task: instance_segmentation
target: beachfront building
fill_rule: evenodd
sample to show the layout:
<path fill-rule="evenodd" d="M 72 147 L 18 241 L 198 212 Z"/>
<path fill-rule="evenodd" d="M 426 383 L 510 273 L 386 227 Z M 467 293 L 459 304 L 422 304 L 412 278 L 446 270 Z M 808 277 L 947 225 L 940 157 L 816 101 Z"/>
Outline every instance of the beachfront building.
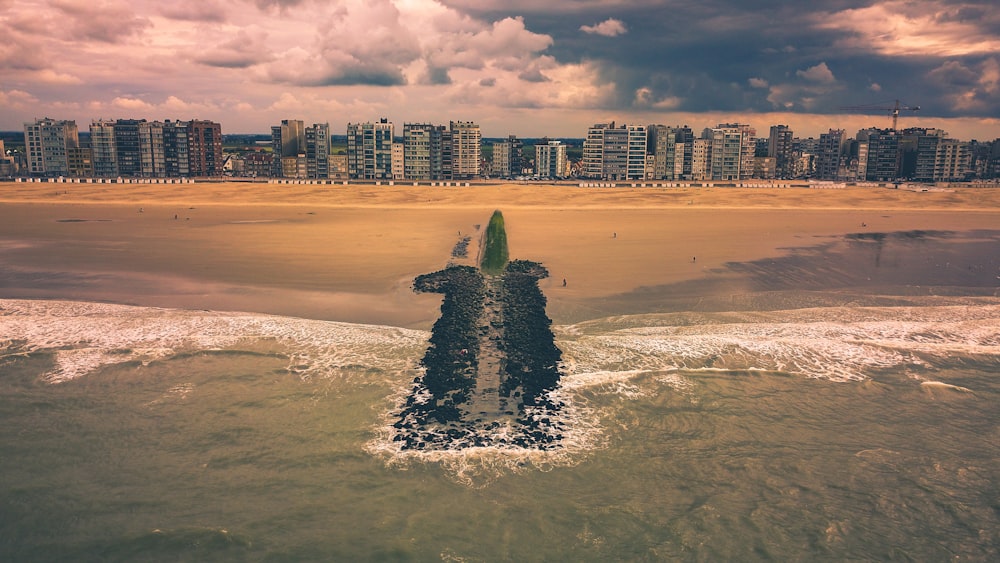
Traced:
<path fill-rule="evenodd" d="M 155 121 L 151 122 L 143 121 L 139 123 L 140 173 L 142 177 L 153 178 L 166 177 L 166 168 L 163 131 L 164 123 Z"/>
<path fill-rule="evenodd" d="M 700 181 L 711 179 L 710 167 L 713 144 L 711 138 L 700 137 L 691 141 L 691 163 L 689 171 L 685 175 L 685 179 Z"/>
<path fill-rule="evenodd" d="M 70 150 L 79 147 L 79 140 L 78 129 L 74 120 L 56 120 L 48 118 L 44 118 L 24 123 L 25 148 L 27 160 L 27 173 L 32 176 L 53 177 L 70 176 L 69 155 Z"/>
<path fill-rule="evenodd" d="M 93 120 L 89 126 L 94 176 L 104 178 L 118 177 L 118 172 L 114 132 L 114 122 L 110 120 Z"/>
<path fill-rule="evenodd" d="M 610 180 L 642 180 L 646 178 L 647 126 L 623 124 L 617 127 L 614 122 L 597 124 L 589 128 L 583 149 L 583 175 L 590 178 Z"/>
<path fill-rule="evenodd" d="M 548 142 L 535 144 L 535 163 L 536 175 L 540 178 L 549 179 L 566 178 L 569 174 L 567 159 L 566 146 L 559 141 L 546 141 Z"/>
<path fill-rule="evenodd" d="M 141 175 L 141 158 L 139 125 L 146 120 L 128 119 L 117 119 L 114 125 L 114 134 L 117 166 L 119 175 L 123 177 L 137 177 Z"/>
<path fill-rule="evenodd" d="M 300 154 L 304 154 L 306 149 L 305 128 L 303 120 L 281 120 L 279 125 L 271 126 L 272 168 L 272 175 L 279 178 L 284 175 L 283 171 L 282 158 L 296 157 Z"/>
<path fill-rule="evenodd" d="M 649 152 L 648 166 L 646 168 L 646 180 L 658 180 L 673 179 L 674 175 L 676 152 L 676 136 L 672 128 L 665 125 L 653 124 L 647 126 L 647 148 Z"/>
<path fill-rule="evenodd" d="M 313 125 L 304 129 L 306 169 L 306 177 L 314 179 L 325 179 L 330 177 L 330 166 L 329 162 L 330 152 L 330 129 L 328 123 Z"/>
<path fill-rule="evenodd" d="M 173 178 L 184 178 L 190 176 L 189 122 L 166 120 L 163 124 L 163 137 L 164 171 L 166 177 Z"/>
<path fill-rule="evenodd" d="M 775 177 L 784 179 L 791 178 L 793 174 L 793 164 L 794 160 L 793 141 L 794 136 L 792 130 L 786 125 L 775 125 L 770 127 L 767 149 L 767 156 L 773 158 L 774 172 Z"/>
<path fill-rule="evenodd" d="M 912 180 L 929 182 L 952 181 L 962 181 L 971 175 L 972 169 L 972 161 L 969 143 L 947 138 L 945 132 L 938 130 L 934 130 L 918 138 L 914 169 Z"/>
<path fill-rule="evenodd" d="M 478 124 L 471 122 L 451 121 L 449 128 L 451 133 L 452 149 L 451 154 L 452 162 L 451 179 L 472 179 L 480 176 L 481 143 L 481 133 Z"/>
<path fill-rule="evenodd" d="M 844 166 L 844 154 L 845 132 L 841 129 L 836 130 L 831 129 L 826 133 L 821 134 L 816 148 L 815 159 L 815 177 L 819 179 L 830 180 L 845 179 L 847 172 Z"/>
<path fill-rule="evenodd" d="M 742 124 L 721 124 L 716 127 L 706 131 L 706 138 L 711 138 L 712 144 L 710 159 L 710 180 L 735 181 L 751 178 L 753 173 L 755 148 L 755 130 L 748 125 Z"/>
<path fill-rule="evenodd" d="M 401 142 L 394 142 L 391 147 L 392 154 L 391 159 L 392 163 L 391 167 L 393 180 L 403 180 L 405 177 L 405 145 Z"/>
<path fill-rule="evenodd" d="M 394 125 L 383 117 L 378 123 L 347 123 L 347 148 L 349 177 L 353 179 L 374 180 L 387 180 L 392 179 L 392 148 L 394 133 Z"/>
<path fill-rule="evenodd" d="M 403 132 L 403 171 L 404 179 L 411 180 L 431 180 L 431 166 L 432 156 L 431 152 L 432 138 L 435 134 L 436 126 L 429 124 L 404 123 Z"/>
<path fill-rule="evenodd" d="M 867 152 L 865 180 L 870 181 L 895 181 L 899 176 L 901 156 L 899 150 L 899 132 L 889 129 L 866 129 L 859 132 L 857 137 L 859 141 L 865 142 L 867 146 Z"/>
<path fill-rule="evenodd" d="M 222 175 L 224 162 L 222 150 L 222 143 L 221 124 L 206 120 L 191 120 L 188 125 L 189 159 L 190 175 L 198 177 L 213 177 Z"/>
<path fill-rule="evenodd" d="M 479 127 L 476 123 L 451 121 L 449 126 L 426 124 L 404 124 L 403 139 L 403 177 L 408 180 L 423 181 L 470 179 L 480 177 L 481 135 Z"/>

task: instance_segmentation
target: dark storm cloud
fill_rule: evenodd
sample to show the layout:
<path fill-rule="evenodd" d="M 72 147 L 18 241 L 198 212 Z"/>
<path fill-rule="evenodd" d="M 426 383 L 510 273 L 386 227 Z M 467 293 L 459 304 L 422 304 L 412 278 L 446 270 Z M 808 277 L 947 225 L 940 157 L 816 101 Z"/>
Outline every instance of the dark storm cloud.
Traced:
<path fill-rule="evenodd" d="M 554 43 L 547 52 L 560 62 L 592 61 L 598 65 L 603 79 L 615 85 L 615 104 L 623 109 L 670 99 L 663 107 L 672 111 L 783 111 L 837 113 L 840 107 L 899 97 L 932 115 L 1000 115 L 1000 86 L 992 73 L 1000 54 L 1000 17 L 992 1 L 944 2 L 884 2 L 842 0 L 814 3 L 771 0 L 749 3 L 737 0 L 647 2 L 564 0 L 540 3 L 525 2 L 445 0 L 449 4 L 488 19 L 521 14 L 531 31 L 552 35 Z"/>

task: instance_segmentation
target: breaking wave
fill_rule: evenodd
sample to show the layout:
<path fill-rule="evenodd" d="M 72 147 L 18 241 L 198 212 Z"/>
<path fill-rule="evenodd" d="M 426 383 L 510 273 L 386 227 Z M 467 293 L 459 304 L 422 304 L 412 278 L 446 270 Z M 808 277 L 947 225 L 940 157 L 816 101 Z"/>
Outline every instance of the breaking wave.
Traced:
<path fill-rule="evenodd" d="M 411 366 L 410 358 L 425 347 L 427 332 L 390 327 L 310 320 L 257 314 L 169 309 L 66 301 L 0 300 L 0 333 L 7 336 L 0 343 L 0 355 L 30 354 L 43 351 L 54 354 L 54 368 L 41 376 L 49 383 L 61 383 L 81 377 L 110 365 L 138 362 L 145 364 L 184 353 L 242 348 L 256 351 L 263 343 L 274 342 L 288 359 L 287 369 L 305 379 L 333 376 L 360 366 L 386 371 L 401 371 Z"/>
<path fill-rule="evenodd" d="M 569 387 L 608 383 L 648 372 L 745 371 L 779 372 L 795 376 L 841 382 L 866 380 L 883 370 L 908 370 L 915 373 L 931 371 L 955 357 L 979 357 L 1000 359 L 1000 307 L 995 299 L 970 299 L 970 304 L 917 307 L 834 307 L 762 312 L 653 314 L 609 318 L 561 327 L 558 337 L 568 363 L 569 379 L 563 383 Z"/>
<path fill-rule="evenodd" d="M 150 363 L 189 353 L 230 350 L 269 351 L 287 359 L 287 370 L 305 380 L 340 378 L 370 385 L 374 373 L 395 392 L 387 397 L 365 450 L 394 467 L 404 468 L 415 463 L 436 463 L 463 485 L 484 486 L 504 474 L 576 464 L 607 442 L 600 409 L 593 406 L 592 398 L 610 394 L 626 401 L 665 391 L 691 396 L 700 372 L 763 372 L 849 383 L 877 377 L 883 373 L 905 374 L 931 391 L 945 388 L 976 392 L 941 381 L 947 368 L 965 360 L 1000 367 L 1000 299 L 970 298 L 942 303 L 928 299 L 926 306 L 892 307 L 835 307 L 756 312 L 644 314 L 615 317 L 553 327 L 563 356 L 561 384 L 552 397 L 561 404 L 558 423 L 563 435 L 558 448 L 543 450 L 511 445 L 415 451 L 401 449 L 392 426 L 431 335 L 425 331 L 244 313 L 196 311 L 65 301 L 0 300 L 0 366 L 21 356 L 50 354 L 53 366 L 40 377 L 51 384 L 68 382 L 114 365 Z M 179 387 L 177 393 L 191 393 L 193 389 Z"/>

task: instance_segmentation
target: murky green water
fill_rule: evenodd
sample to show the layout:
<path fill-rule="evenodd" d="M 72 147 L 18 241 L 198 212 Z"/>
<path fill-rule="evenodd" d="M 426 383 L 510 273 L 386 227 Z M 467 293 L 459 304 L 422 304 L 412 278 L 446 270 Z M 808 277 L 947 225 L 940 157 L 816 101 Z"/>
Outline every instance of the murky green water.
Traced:
<path fill-rule="evenodd" d="M 412 379 L 427 332 L 275 317 L 44 301 L 0 301 L 0 327 L 23 337 L 3 343 L 0 377 L 0 561 L 573 560 L 812 561 L 819 560 L 988 561 L 1000 558 L 1000 300 L 991 297 L 911 298 L 906 307 L 834 306 L 799 309 L 625 316 L 554 327 L 566 360 L 567 420 L 577 431 L 561 453 L 490 449 L 420 455 L 395 450 L 384 421 Z"/>

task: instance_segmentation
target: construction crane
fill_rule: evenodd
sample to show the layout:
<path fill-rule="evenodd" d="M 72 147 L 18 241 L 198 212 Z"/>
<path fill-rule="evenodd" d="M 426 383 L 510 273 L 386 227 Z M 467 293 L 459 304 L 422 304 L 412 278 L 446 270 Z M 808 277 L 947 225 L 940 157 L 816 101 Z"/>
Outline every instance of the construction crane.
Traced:
<path fill-rule="evenodd" d="M 892 130 L 896 132 L 898 119 L 900 111 L 916 111 L 920 110 L 920 106 L 910 106 L 902 103 L 897 99 L 892 107 L 885 107 L 884 104 L 878 104 L 854 106 L 843 106 L 838 109 L 845 111 L 858 111 L 862 112 L 879 111 L 886 111 L 892 119 Z"/>

